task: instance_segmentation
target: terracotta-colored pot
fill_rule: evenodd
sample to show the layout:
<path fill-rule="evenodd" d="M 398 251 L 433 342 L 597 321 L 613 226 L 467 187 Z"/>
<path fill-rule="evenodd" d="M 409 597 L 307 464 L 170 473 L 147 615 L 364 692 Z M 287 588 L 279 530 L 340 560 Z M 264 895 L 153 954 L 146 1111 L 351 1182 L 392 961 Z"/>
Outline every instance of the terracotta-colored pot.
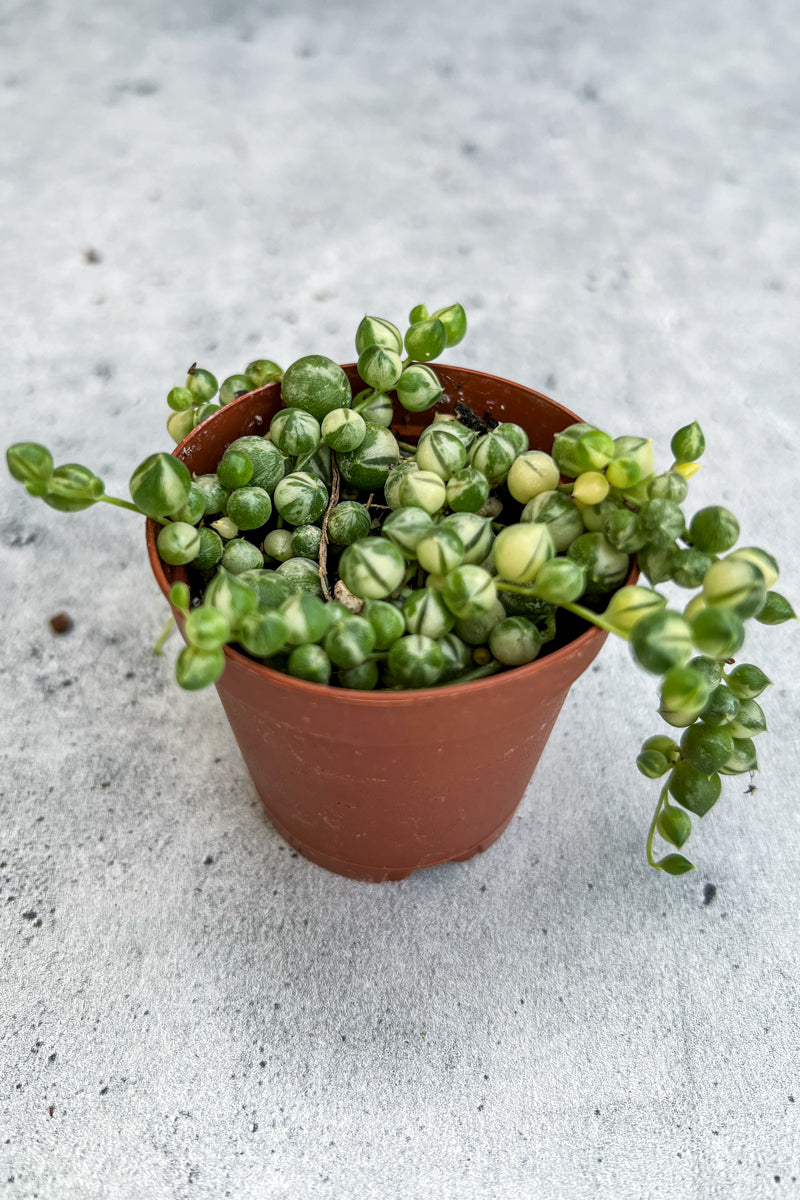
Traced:
<path fill-rule="evenodd" d="M 401 880 L 418 869 L 451 860 L 462 861 L 487 848 L 505 829 L 521 800 L 572 683 L 594 660 L 607 635 L 563 615 L 565 633 L 535 662 L 483 680 L 423 690 L 362 692 L 311 684 L 272 670 L 226 646 L 226 668 L 216 687 L 261 800 L 277 831 L 305 857 L 332 871 L 364 881 Z M 436 365 L 447 397 L 435 407 L 449 411 L 460 398 L 479 414 L 516 422 L 528 431 L 532 447 L 550 451 L 554 434 L 580 418 L 536 391 L 499 378 L 463 368 Z M 273 383 L 227 405 L 195 429 L 174 452 L 196 474 L 213 472 L 224 448 L 240 435 L 265 431 L 280 402 L 280 386 Z M 165 596 L 179 571 L 160 562 L 154 545 L 158 526 L 148 520 L 147 537 L 151 567 Z M 433 419 L 433 411 L 415 415 L 397 408 L 395 430 L 402 438 L 413 438 Z M 352 383 L 359 384 L 354 366 L 347 367 Z"/>

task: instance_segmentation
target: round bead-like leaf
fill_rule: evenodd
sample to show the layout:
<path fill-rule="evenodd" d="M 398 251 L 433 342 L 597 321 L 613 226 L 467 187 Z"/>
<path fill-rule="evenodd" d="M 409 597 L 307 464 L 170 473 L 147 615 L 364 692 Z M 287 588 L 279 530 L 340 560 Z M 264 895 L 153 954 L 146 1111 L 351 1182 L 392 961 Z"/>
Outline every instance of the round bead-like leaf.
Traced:
<path fill-rule="evenodd" d="M 661 685 L 659 713 L 666 722 L 675 727 L 686 727 L 692 724 L 702 712 L 708 703 L 710 688 L 706 678 L 689 666 L 672 668 L 666 674 Z"/>
<path fill-rule="evenodd" d="M 282 398 L 286 408 L 299 408 L 311 414 L 320 423 L 325 415 L 337 408 L 350 406 L 352 401 L 350 384 L 342 368 L 332 360 L 322 355 L 310 355 L 297 360 L 287 368 L 282 381 Z"/>
<path fill-rule="evenodd" d="M 658 675 L 663 675 L 673 667 L 685 665 L 691 657 L 692 651 L 691 634 L 688 624 L 680 614 L 665 609 L 650 614 L 637 621 L 631 633 L 631 648 L 635 659 L 644 669 Z"/>
<path fill-rule="evenodd" d="M 222 567 L 232 575 L 237 576 L 245 572 L 263 567 L 264 559 L 263 555 L 259 548 L 251 542 L 242 538 L 235 538 L 227 542 L 224 547 L 221 562 Z"/>
<path fill-rule="evenodd" d="M 364 505 L 354 501 L 342 501 L 331 509 L 328 519 L 327 532 L 329 541 L 334 545 L 341 546 L 347 546 L 360 539 L 368 537 L 371 525 L 371 519 L 369 511 Z"/>
<path fill-rule="evenodd" d="M 51 452 L 41 444 L 29 443 L 17 443 L 9 447 L 6 452 L 6 459 L 8 468 L 13 478 L 22 483 L 34 482 L 39 483 L 46 483 L 52 476 L 54 469 L 54 464 Z"/>
<path fill-rule="evenodd" d="M 349 408 L 339 408 L 330 412 L 324 417 L 321 427 L 322 440 L 335 451 L 342 452 L 356 449 L 362 442 L 366 434 L 366 422 L 361 413 Z"/>
<path fill-rule="evenodd" d="M 492 549 L 494 563 L 501 578 L 509 582 L 523 584 L 533 582 L 544 564 L 553 557 L 554 551 L 548 526 L 540 523 L 521 523 L 504 528 L 496 537 Z"/>
<path fill-rule="evenodd" d="M 163 527 L 157 535 L 156 544 L 159 555 L 164 561 L 172 565 L 181 565 L 189 563 L 196 557 L 200 547 L 200 532 L 193 526 L 183 522 L 173 522 Z"/>
<path fill-rule="evenodd" d="M 224 613 L 212 606 L 204 604 L 188 612 L 185 623 L 185 630 L 186 636 L 190 643 L 203 650 L 212 650 L 225 644 L 229 639 L 231 634 L 230 625 Z"/>
<path fill-rule="evenodd" d="M 679 742 L 683 759 L 704 775 L 712 775 L 725 766 L 733 751 L 733 736 L 728 727 L 713 727 L 699 722 L 688 726 Z"/>
<path fill-rule="evenodd" d="M 692 519 L 689 528 L 689 539 L 695 548 L 711 555 L 723 553 L 734 545 L 739 535 L 739 524 L 733 513 L 721 506 L 710 506 L 698 511 Z"/>
<path fill-rule="evenodd" d="M 732 692 L 740 699 L 750 699 L 757 698 L 772 682 L 761 669 L 752 664 L 739 664 L 731 672 L 727 679 L 727 683 Z"/>
<path fill-rule="evenodd" d="M 368 347 L 373 345 L 385 347 L 399 354 L 403 351 L 403 338 L 399 329 L 386 319 L 367 315 L 363 318 L 358 327 L 355 340 L 356 350 L 359 355 Z"/>
<path fill-rule="evenodd" d="M 542 636 L 534 624 L 525 618 L 517 616 L 508 618 L 495 624 L 489 633 L 489 648 L 494 658 L 508 666 L 519 666 L 534 661 L 542 646 Z"/>
<path fill-rule="evenodd" d="M 345 482 L 358 489 L 373 491 L 383 487 L 391 470 L 400 461 L 400 450 L 394 435 L 387 428 L 367 421 L 364 439 L 353 450 L 337 454 L 337 461 L 340 472 Z"/>
<path fill-rule="evenodd" d="M 183 648 L 177 657 L 175 672 L 178 684 L 185 690 L 199 690 L 216 682 L 223 673 L 225 665 L 224 653 L 221 648 L 204 650 L 192 645 Z"/>
<path fill-rule="evenodd" d="M 426 636 L 417 634 L 401 637 L 393 644 L 388 657 L 388 667 L 393 677 L 403 686 L 409 688 L 424 688 L 434 685 L 441 676 L 445 665 L 443 653 L 437 642 Z"/>
<path fill-rule="evenodd" d="M 75 512 L 84 510 L 100 500 L 105 490 L 103 481 L 87 468 L 79 464 L 66 464 L 56 467 L 46 484 L 39 484 L 46 487 L 46 491 L 42 496 L 46 504 L 60 512 Z M 29 491 L 33 489 L 33 484 L 29 481 L 25 484 Z"/>
<path fill-rule="evenodd" d="M 470 620 L 484 616 L 492 610 L 497 600 L 497 592 L 493 578 L 489 573 L 476 565 L 466 564 L 448 572 L 442 588 L 442 596 L 447 606 L 456 618 L 463 620 Z"/>
<path fill-rule="evenodd" d="M 691 638 L 696 648 L 704 655 L 717 660 L 725 660 L 736 654 L 744 642 L 745 632 L 743 621 L 733 610 L 709 605 L 691 619 Z"/>
<path fill-rule="evenodd" d="M 379 392 L 387 392 L 396 386 L 403 369 L 403 363 L 399 353 L 389 348 L 377 345 L 372 345 L 365 348 L 359 356 L 357 367 L 361 379 L 370 387 Z"/>
<path fill-rule="evenodd" d="M 460 303 L 456 303 L 437 310 L 431 315 L 444 325 L 446 333 L 446 344 L 448 348 L 459 344 L 463 339 L 467 330 L 467 317 L 463 307 Z M 426 318 L 420 314 L 420 319 L 424 320 Z M 414 321 L 414 312 L 410 320 Z"/>
<path fill-rule="evenodd" d="M 225 488 L 231 490 L 246 486 L 252 479 L 254 472 L 254 464 L 250 455 L 240 448 L 228 447 L 217 466 L 216 474 L 220 484 Z"/>
<path fill-rule="evenodd" d="M 413 363 L 404 369 L 396 386 L 397 397 L 401 405 L 406 409 L 413 412 L 421 412 L 430 409 L 437 401 L 442 394 L 443 389 L 433 369 L 419 363 Z"/>
<path fill-rule="evenodd" d="M 327 685 L 330 679 L 332 669 L 330 660 L 322 647 L 314 644 L 303 644 L 295 647 L 289 657 L 287 664 L 288 674 L 295 678 L 322 685 Z"/>
<path fill-rule="evenodd" d="M 476 469 L 471 467 L 465 467 L 457 471 L 448 479 L 446 487 L 446 504 L 453 512 L 476 512 L 483 507 L 489 497 L 490 487 L 484 475 Z"/>
<path fill-rule="evenodd" d="M 436 317 L 431 317 L 411 325 L 408 329 L 405 336 L 405 347 L 410 358 L 418 362 L 426 363 L 436 358 L 447 346 L 447 332 L 443 322 Z"/>
<path fill-rule="evenodd" d="M 383 599 L 401 586 L 405 573 L 405 559 L 401 551 L 394 543 L 383 537 L 362 538 L 345 548 L 339 562 L 339 574 L 346 587 L 356 596 L 363 599 Z"/>
<path fill-rule="evenodd" d="M 553 457 L 561 473 L 573 479 L 585 471 L 602 471 L 614 457 L 615 447 L 613 439 L 606 433 L 586 423 L 576 423 L 556 435 L 553 444 Z"/>
<path fill-rule="evenodd" d="M 613 595 L 606 609 L 604 616 L 620 629 L 629 632 L 644 618 L 665 608 L 667 602 L 665 597 L 652 590 L 639 585 L 632 585 L 621 588 Z"/>
<path fill-rule="evenodd" d="M 271 382 L 279 381 L 282 377 L 282 370 L 275 361 L 264 359 L 258 359 L 250 362 L 246 367 L 244 373 L 251 388 L 255 389 L 262 387 Z"/>
<path fill-rule="evenodd" d="M 467 450 L 461 438 L 455 433 L 449 431 L 447 423 L 438 423 L 429 427 L 427 434 L 420 438 L 416 454 L 416 461 L 421 471 L 432 472 L 440 476 L 444 482 L 448 480 L 466 464 Z"/>
<path fill-rule="evenodd" d="M 235 374 L 226 378 L 220 387 L 219 394 L 219 403 L 223 406 L 240 397 L 249 393 L 252 389 L 252 385 L 246 375 L 242 374 Z"/>
<path fill-rule="evenodd" d="M 210 371 L 195 366 L 190 371 L 186 380 L 185 387 L 191 392 L 195 406 L 211 401 L 218 391 L 218 381 Z"/>
<path fill-rule="evenodd" d="M 544 452 L 535 450 L 528 450 L 518 455 L 511 464 L 507 478 L 507 486 L 512 496 L 522 504 L 526 504 L 543 493 L 553 493 L 559 482 L 560 474 L 553 458 Z"/>
<path fill-rule="evenodd" d="M 696 815 L 702 817 L 713 807 L 721 793 L 721 782 L 718 774 L 707 775 L 687 762 L 680 762 L 674 767 L 669 780 L 669 792 L 678 803 Z"/>
<path fill-rule="evenodd" d="M 277 411 L 270 424 L 270 438 L 283 454 L 290 456 L 301 456 L 311 454 L 319 444 L 321 439 L 321 429 L 319 421 L 309 413 L 299 408 L 285 408 Z"/>
<path fill-rule="evenodd" d="M 705 450 L 705 439 L 701 428 L 697 421 L 693 421 L 692 423 L 681 428 L 674 435 L 671 441 L 671 450 L 677 463 L 694 462 L 701 457 Z"/>
<path fill-rule="evenodd" d="M 273 609 L 248 614 L 242 621 L 238 637 L 241 644 L 249 653 L 259 658 L 270 658 L 282 649 L 287 640 L 289 628 L 284 614 Z"/>
<path fill-rule="evenodd" d="M 293 525 L 301 525 L 315 522 L 324 512 L 328 503 L 328 493 L 323 483 L 306 472 L 298 471 L 285 476 L 277 485 L 274 492 L 275 508 L 282 517 Z"/>
<path fill-rule="evenodd" d="M 272 503 L 269 495 L 263 488 L 250 486 L 237 489 L 230 493 L 227 503 L 227 514 L 235 523 L 239 529 L 247 531 L 257 529 L 266 524 L 272 512 Z"/>

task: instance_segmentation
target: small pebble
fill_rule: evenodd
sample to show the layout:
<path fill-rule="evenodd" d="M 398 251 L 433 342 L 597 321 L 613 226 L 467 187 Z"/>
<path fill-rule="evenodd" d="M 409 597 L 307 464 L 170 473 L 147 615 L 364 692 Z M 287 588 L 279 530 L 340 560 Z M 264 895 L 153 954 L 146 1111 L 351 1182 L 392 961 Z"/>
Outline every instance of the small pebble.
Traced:
<path fill-rule="evenodd" d="M 60 635 L 68 633 L 73 629 L 74 625 L 73 619 L 65 612 L 59 612 L 50 618 L 50 626 L 53 632 Z"/>

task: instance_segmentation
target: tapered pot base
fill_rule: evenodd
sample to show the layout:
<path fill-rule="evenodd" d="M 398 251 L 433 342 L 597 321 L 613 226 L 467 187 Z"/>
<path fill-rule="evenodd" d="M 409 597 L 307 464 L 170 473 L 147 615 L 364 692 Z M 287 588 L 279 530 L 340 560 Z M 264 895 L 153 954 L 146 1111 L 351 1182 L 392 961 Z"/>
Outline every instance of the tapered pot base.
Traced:
<path fill-rule="evenodd" d="M 369 867 L 362 864 L 345 862 L 303 842 L 281 825 L 264 803 L 269 820 L 284 840 L 306 859 L 329 871 L 358 881 L 371 883 L 398 882 L 408 878 L 416 871 L 439 865 L 446 862 L 464 862 L 489 849 L 505 830 L 516 812 L 516 807 L 495 830 L 474 846 L 445 858 L 421 864 L 417 863 L 406 867 L 388 866 Z"/>

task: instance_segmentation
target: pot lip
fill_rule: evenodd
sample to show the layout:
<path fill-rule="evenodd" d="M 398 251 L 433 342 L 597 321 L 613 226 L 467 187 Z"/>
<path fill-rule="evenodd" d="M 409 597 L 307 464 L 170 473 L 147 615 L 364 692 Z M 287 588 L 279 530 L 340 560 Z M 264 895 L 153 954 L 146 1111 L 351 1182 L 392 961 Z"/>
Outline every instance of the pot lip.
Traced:
<path fill-rule="evenodd" d="M 316 684 L 289 676 L 266 666 L 227 645 L 222 648 L 226 660 L 273 685 L 316 700 L 322 696 L 334 703 L 350 705 L 390 705 L 424 698 L 431 702 L 438 693 L 450 698 L 466 693 L 488 692 L 517 680 L 521 684 L 540 675 L 559 663 L 580 654 L 608 636 L 606 631 L 594 625 L 557 650 L 524 666 L 518 666 L 489 677 L 464 683 L 455 682 L 431 688 L 363 691 Z M 446 371 L 457 371 L 459 375 L 490 380 L 529 392 L 541 398 L 574 422 L 582 421 L 579 416 L 543 393 L 527 386 L 487 372 L 455 365 L 433 363 L 433 367 Z M 151 568 L 159 588 L 169 603 L 170 586 L 156 549 L 156 531 L 160 524 L 151 518 L 146 518 L 146 543 Z M 215 413 L 192 430 L 173 450 L 172 456 L 183 460 L 185 451 L 203 428 L 215 419 Z M 224 407 L 226 411 L 279 385 L 279 381 L 274 381 L 239 397 Z M 639 573 L 635 564 L 625 584 L 635 583 Z M 176 621 L 183 621 L 182 614 L 170 605 Z M 340 364 L 345 369 L 357 367 L 355 363 Z"/>

